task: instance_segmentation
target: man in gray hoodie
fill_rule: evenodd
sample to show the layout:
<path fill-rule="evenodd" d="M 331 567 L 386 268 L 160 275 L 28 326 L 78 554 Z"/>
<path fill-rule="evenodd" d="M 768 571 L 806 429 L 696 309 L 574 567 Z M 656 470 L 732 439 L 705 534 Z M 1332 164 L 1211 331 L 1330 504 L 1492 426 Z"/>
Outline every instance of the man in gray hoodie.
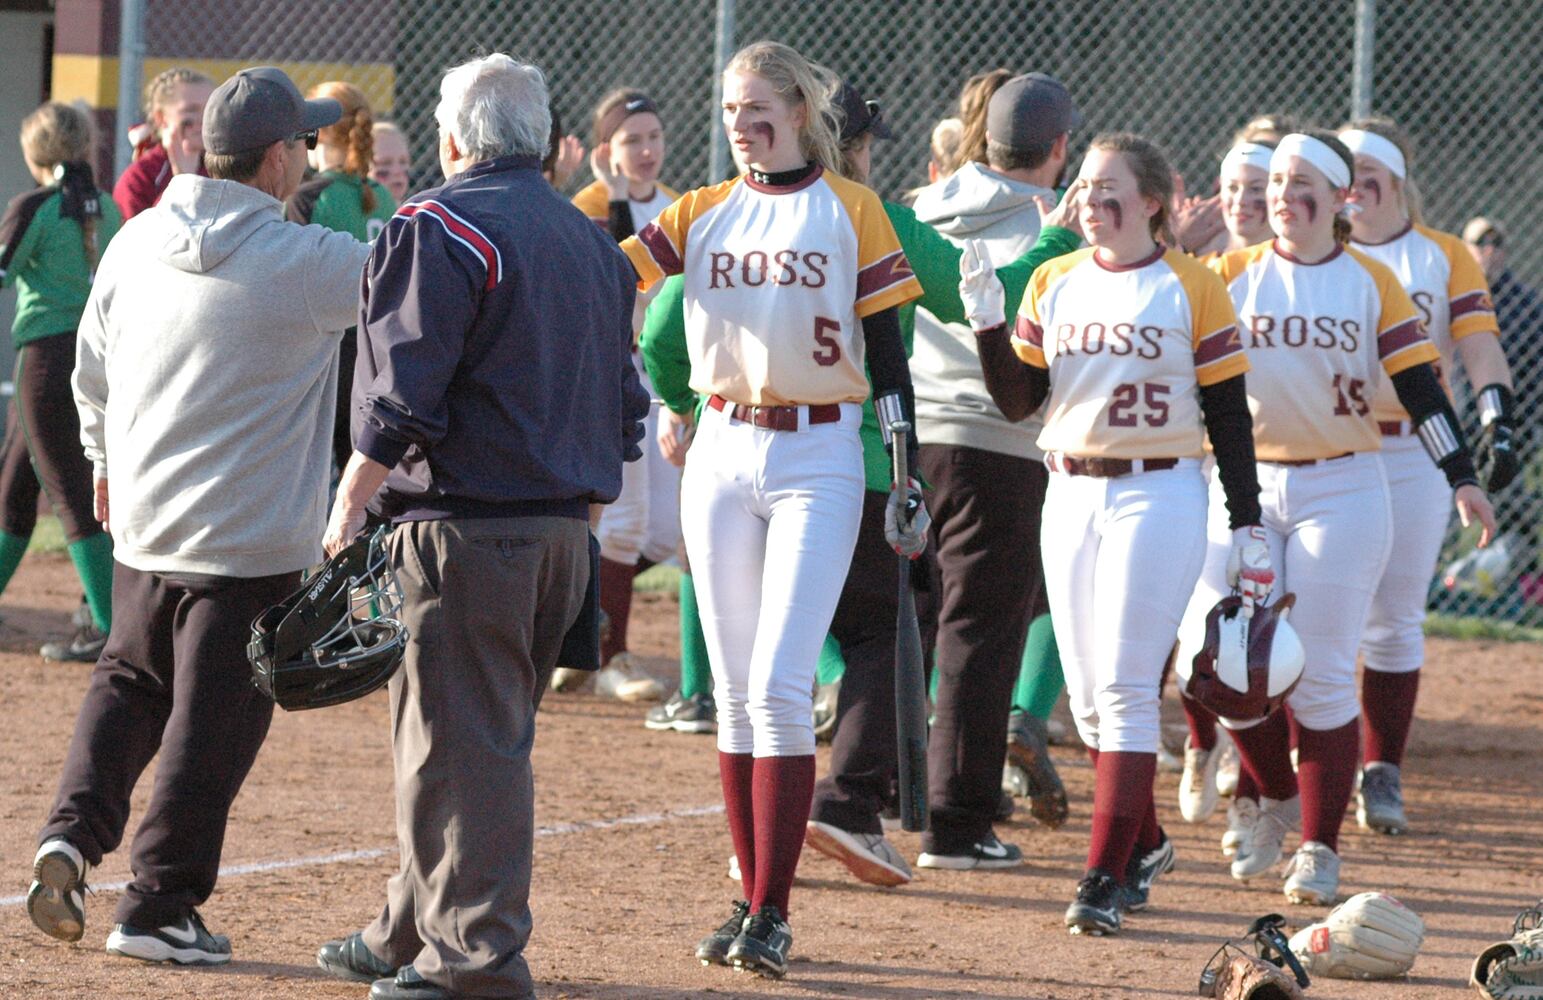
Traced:
<path fill-rule="evenodd" d="M 937 655 L 938 683 L 929 757 L 930 820 L 917 866 L 948 869 L 1003 868 L 1021 864 L 1021 850 L 999 840 L 991 828 L 999 801 L 1011 699 L 1030 618 L 1046 612 L 1039 552 L 1039 521 L 1048 475 L 1035 442 L 1043 424 L 1038 415 L 1010 424 L 987 393 L 971 327 L 942 322 L 918 308 L 913 362 L 921 472 L 933 491 L 928 496 L 941 583 Z M 951 176 L 920 191 L 914 206 L 917 216 L 956 243 L 983 239 L 997 267 L 1020 257 L 1035 244 L 1040 228 L 1039 200 L 1055 201 L 1054 187 L 1066 165 L 1069 134 L 1082 120 L 1064 85 L 1047 75 L 1033 73 L 1008 80 L 990 99 L 987 112 L 987 165 L 969 162 Z"/>
<path fill-rule="evenodd" d="M 53 809 L 41 833 L 27 909 L 37 927 L 70 942 L 83 937 L 85 876 L 124 836 L 132 788 L 158 749 L 161 755 L 152 795 L 133 844 L 131 882 L 119 902 L 108 952 L 146 960 L 208 965 L 230 961 L 229 939 L 209 933 L 195 909 L 214 889 L 228 811 L 267 733 L 274 704 L 253 687 L 245 650 L 254 616 L 298 588 L 301 570 L 322 560 L 339 335 L 353 320 L 368 246 L 345 234 L 284 221 L 283 200 L 297 188 L 318 128 L 339 120 L 341 109 L 335 100 L 306 101 L 281 70 L 245 69 L 216 90 L 204 113 L 205 177 L 186 173 L 173 179 L 158 205 L 131 219 L 103 256 L 80 329 L 74 385 L 86 455 L 94 465 L 97 517 L 115 538 L 114 623 L 82 704 Z"/>

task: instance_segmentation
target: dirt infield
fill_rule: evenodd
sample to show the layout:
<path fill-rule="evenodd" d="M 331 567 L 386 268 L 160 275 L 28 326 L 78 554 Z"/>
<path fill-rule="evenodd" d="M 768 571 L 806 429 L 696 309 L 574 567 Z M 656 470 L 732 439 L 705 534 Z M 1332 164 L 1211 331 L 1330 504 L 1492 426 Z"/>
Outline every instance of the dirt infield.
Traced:
<path fill-rule="evenodd" d="M 536 929 L 528 955 L 543 998 L 750 996 L 892 998 L 971 997 L 1057 998 L 1193 996 L 1200 967 L 1219 941 L 1261 913 L 1287 910 L 1274 878 L 1244 889 L 1227 878 L 1217 846 L 1223 820 L 1189 827 L 1176 816 L 1176 775 L 1160 775 L 1159 809 L 1179 852 L 1179 867 L 1155 887 L 1152 906 L 1115 939 L 1070 939 L 1060 924 L 1087 846 L 1091 772 L 1074 749 L 1055 750 L 1073 800 L 1073 820 L 1060 832 L 1017 821 L 1000 830 L 1030 859 L 1021 869 L 995 873 L 928 873 L 898 891 L 862 887 L 826 858 L 806 854 L 793 900 L 794 960 L 787 980 L 777 985 L 698 965 L 688 955 L 697 937 L 719 922 L 736 890 L 724 875 L 730 844 L 720 812 L 711 738 L 644 731 L 640 709 L 583 695 L 553 695 L 544 704 L 537 745 Z M 88 666 L 44 664 L 34 655 L 39 639 L 63 628 L 79 590 L 65 558 L 32 557 L 0 605 L 0 754 L 0 990 L 8 997 L 364 997 L 366 988 L 329 979 L 312 962 L 316 946 L 371 919 L 396 860 L 384 696 L 331 710 L 276 717 L 271 736 L 234 810 L 224 861 L 232 871 L 203 911 L 210 925 L 233 939 L 235 962 L 216 971 L 163 968 L 107 957 L 102 948 L 118 893 L 107 887 L 128 878 L 126 849 L 94 871 L 85 941 L 73 948 L 36 933 L 22 907 L 37 830 L 49 805 Z M 1343 888 L 1391 890 L 1425 917 L 1429 935 L 1412 979 L 1379 984 L 1316 980 L 1309 998 L 1437 998 L 1459 992 L 1476 951 L 1508 933 L 1513 914 L 1543 894 L 1543 857 L 1534 822 L 1543 783 L 1535 763 L 1543 694 L 1543 648 L 1434 641 L 1405 779 L 1415 833 L 1396 839 L 1348 833 Z M 632 643 L 661 677 L 674 674 L 674 604 L 665 594 L 640 597 Z M 1293 927 L 1323 914 L 1321 909 L 1288 908 Z M 913 858 L 917 840 L 900 833 L 895 842 Z"/>

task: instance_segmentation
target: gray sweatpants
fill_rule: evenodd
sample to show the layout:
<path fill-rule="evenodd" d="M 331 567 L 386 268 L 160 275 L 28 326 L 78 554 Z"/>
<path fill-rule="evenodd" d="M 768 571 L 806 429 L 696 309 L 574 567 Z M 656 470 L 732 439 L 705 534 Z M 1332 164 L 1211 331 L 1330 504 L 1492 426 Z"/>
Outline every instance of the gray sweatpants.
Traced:
<path fill-rule="evenodd" d="M 404 621 L 411 634 L 403 668 L 390 683 L 397 826 L 402 868 L 389 882 L 383 912 L 363 933 L 372 953 L 396 966 L 413 963 L 423 977 L 460 995 L 523 998 L 535 995 L 523 951 L 533 926 L 528 901 L 532 865 L 533 789 L 530 762 L 537 705 L 549 679 L 563 636 L 580 612 L 589 577 L 586 522 L 560 516 L 415 522 L 399 526 L 390 537 L 390 556 L 404 589 Z"/>

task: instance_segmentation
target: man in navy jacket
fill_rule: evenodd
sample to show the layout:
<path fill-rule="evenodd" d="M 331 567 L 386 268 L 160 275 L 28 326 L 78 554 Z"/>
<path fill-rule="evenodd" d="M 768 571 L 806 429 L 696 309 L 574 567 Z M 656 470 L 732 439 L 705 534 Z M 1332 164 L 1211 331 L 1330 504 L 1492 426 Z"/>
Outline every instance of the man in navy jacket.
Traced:
<path fill-rule="evenodd" d="M 404 593 L 404 622 L 411 635 L 404 666 L 390 684 L 401 870 L 388 884 L 386 907 L 365 931 L 322 947 L 318 962 L 345 979 L 374 979 L 374 1000 L 472 995 L 523 997 L 535 994 L 522 952 L 531 931 L 532 778 L 529 759 L 536 710 L 565 634 L 579 616 L 590 578 L 587 508 L 617 498 L 624 461 L 636 459 L 649 402 L 629 358 L 635 274 L 612 240 L 552 190 L 539 171 L 550 128 L 547 92 L 540 71 L 497 53 L 449 71 L 436 112 L 446 184 L 405 202 L 378 238 L 364 276 L 353 400 L 354 453 L 344 471 L 324 545 L 333 553 L 359 533 L 367 506 L 394 523 L 389 550 Z"/>

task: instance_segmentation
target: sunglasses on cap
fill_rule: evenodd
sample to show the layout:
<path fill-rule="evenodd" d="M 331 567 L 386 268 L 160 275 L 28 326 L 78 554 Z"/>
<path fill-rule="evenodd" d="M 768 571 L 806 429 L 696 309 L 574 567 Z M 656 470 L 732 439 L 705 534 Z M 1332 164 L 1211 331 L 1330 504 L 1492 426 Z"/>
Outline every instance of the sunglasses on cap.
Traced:
<path fill-rule="evenodd" d="M 307 150 L 316 150 L 319 137 L 319 130 L 314 129 L 297 133 L 291 137 L 291 141 L 304 141 Z"/>
<path fill-rule="evenodd" d="M 864 104 L 870 119 L 870 127 L 881 119 L 882 115 L 882 110 L 879 102 L 875 100 L 865 100 Z"/>
<path fill-rule="evenodd" d="M 1486 231 L 1471 242 L 1476 246 L 1483 247 L 1493 247 L 1498 248 L 1503 246 L 1504 242 L 1503 237 L 1496 231 L 1492 229 Z"/>

